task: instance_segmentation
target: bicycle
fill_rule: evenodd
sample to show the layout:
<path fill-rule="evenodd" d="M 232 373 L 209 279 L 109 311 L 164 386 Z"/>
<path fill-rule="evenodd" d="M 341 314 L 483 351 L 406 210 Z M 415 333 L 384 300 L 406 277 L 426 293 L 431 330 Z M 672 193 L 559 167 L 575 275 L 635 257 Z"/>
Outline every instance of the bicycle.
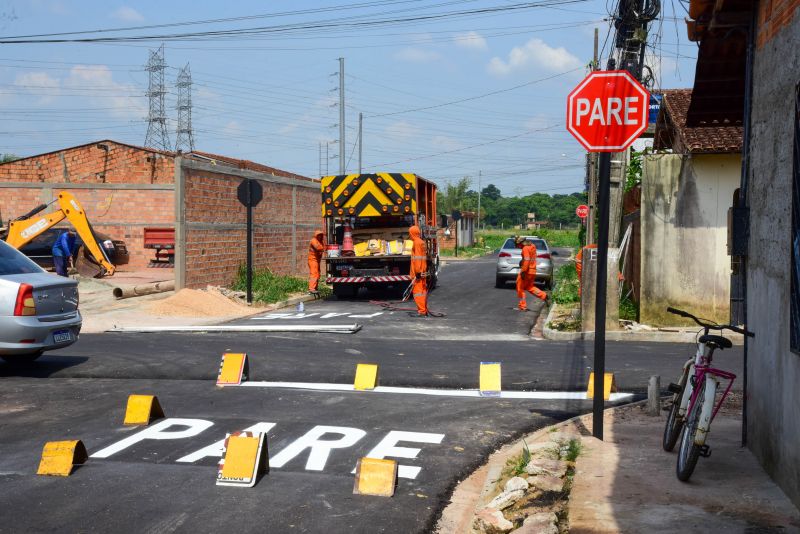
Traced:
<path fill-rule="evenodd" d="M 683 371 L 678 384 L 670 384 L 668 389 L 673 393 L 672 403 L 662 439 L 662 445 L 665 451 L 671 451 L 680 437 L 680 443 L 676 472 L 679 481 L 688 481 L 692 474 L 700 456 L 709 457 L 711 453 L 710 447 L 705 443 L 712 422 L 731 389 L 737 375 L 711 367 L 714 349 L 732 348 L 732 342 L 723 336 L 710 334 L 711 330 L 729 330 L 751 337 L 756 336 L 752 333 L 732 325 L 721 325 L 704 321 L 687 312 L 669 307 L 668 312 L 694 320 L 703 329 L 703 333 L 698 339 L 697 353 L 684 364 Z M 718 403 L 715 404 L 717 390 L 720 385 L 720 379 L 727 380 L 728 384 Z"/>

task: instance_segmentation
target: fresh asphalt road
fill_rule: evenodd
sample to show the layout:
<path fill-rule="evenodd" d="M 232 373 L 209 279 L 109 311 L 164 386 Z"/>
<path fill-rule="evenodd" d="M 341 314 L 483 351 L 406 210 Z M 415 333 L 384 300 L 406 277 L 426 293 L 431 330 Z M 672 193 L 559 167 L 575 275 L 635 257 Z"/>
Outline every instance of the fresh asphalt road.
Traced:
<path fill-rule="evenodd" d="M 494 288 L 494 257 L 444 266 L 440 286 L 430 295 L 431 308 L 447 316 L 423 321 L 369 302 L 370 297 L 309 303 L 301 317 L 273 316 L 241 321 L 261 322 L 292 321 L 309 324 L 359 322 L 364 328 L 354 335 L 320 334 L 117 334 L 85 335 L 74 346 L 47 355 L 28 366 L 0 366 L 0 532 L 38 531 L 203 532 L 224 530 L 286 532 L 417 532 L 430 530 L 454 486 L 502 444 L 532 430 L 589 410 L 590 401 L 477 398 L 258 387 L 214 388 L 221 353 L 247 352 L 252 380 L 351 384 L 357 362 L 379 362 L 381 386 L 475 389 L 480 361 L 502 361 L 504 390 L 584 391 L 592 357 L 592 343 L 533 340 L 528 335 L 541 307 L 529 297 L 534 312 L 516 313 L 514 290 Z M 214 486 L 216 451 L 198 452 L 224 438 L 225 433 L 259 424 L 266 425 L 272 469 L 253 489 Z M 675 374 L 692 347 L 678 344 L 607 344 L 607 369 L 615 372 L 621 391 L 642 392 L 651 374 L 660 374 L 664 384 Z M 387 452 L 406 468 L 392 499 L 352 495 L 353 469 L 358 458 L 368 454 L 379 444 L 406 448 Z M 34 475 L 44 441 L 82 438 L 91 456 L 112 449 L 104 458 L 94 457 L 67 478 L 38 477 Z M 122 426 L 126 398 L 131 393 L 156 393 L 168 418 L 147 428 Z M 720 354 L 718 364 L 737 373 L 741 365 L 741 349 Z M 121 441 L 132 436 L 145 437 L 127 446 Z"/>

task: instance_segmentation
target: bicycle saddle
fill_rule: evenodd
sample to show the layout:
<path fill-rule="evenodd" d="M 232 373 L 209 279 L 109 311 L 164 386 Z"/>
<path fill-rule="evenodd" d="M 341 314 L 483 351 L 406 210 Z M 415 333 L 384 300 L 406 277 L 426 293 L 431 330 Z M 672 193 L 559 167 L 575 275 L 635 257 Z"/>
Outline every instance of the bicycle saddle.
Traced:
<path fill-rule="evenodd" d="M 722 336 L 709 334 L 707 335 L 703 335 L 699 338 L 699 342 L 702 343 L 711 344 L 721 349 L 730 348 L 732 347 L 732 342 L 728 339 Z"/>

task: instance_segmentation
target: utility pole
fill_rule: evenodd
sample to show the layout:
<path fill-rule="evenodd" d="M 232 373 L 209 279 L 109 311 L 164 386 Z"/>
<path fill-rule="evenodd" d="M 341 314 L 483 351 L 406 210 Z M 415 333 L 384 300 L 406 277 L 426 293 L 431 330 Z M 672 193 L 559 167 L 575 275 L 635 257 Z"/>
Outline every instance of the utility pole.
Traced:
<path fill-rule="evenodd" d="M 481 204 L 481 186 L 482 172 L 483 171 L 479 170 L 478 187 L 478 210 L 477 219 L 478 227 L 478 231 L 480 231 Z"/>
<path fill-rule="evenodd" d="M 329 142 L 326 142 L 326 151 L 325 168 L 325 172 L 326 176 L 330 175 L 329 172 L 329 158 L 330 160 L 329 151 Z"/>
<path fill-rule="evenodd" d="M 317 174 L 321 177 L 323 176 L 322 171 L 322 142 L 319 142 L 319 153 L 318 158 L 319 170 L 319 174 Z"/>
<path fill-rule="evenodd" d="M 344 68 L 344 58 L 339 57 L 339 62 L 339 174 L 343 176 L 346 172 L 345 165 L 345 103 Z"/>
<path fill-rule="evenodd" d="M 358 132 L 359 146 L 358 167 L 358 171 L 360 175 L 362 172 L 362 167 L 363 145 L 363 113 L 359 113 L 359 125 Z"/>

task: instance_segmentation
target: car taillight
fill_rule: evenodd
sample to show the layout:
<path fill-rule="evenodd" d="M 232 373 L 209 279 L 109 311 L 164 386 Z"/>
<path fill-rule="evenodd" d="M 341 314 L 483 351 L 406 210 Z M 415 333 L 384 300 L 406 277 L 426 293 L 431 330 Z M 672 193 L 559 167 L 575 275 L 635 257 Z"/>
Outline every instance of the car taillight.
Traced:
<path fill-rule="evenodd" d="M 344 277 L 348 276 L 349 272 L 348 270 L 343 269 L 340 271 L 340 275 Z"/>
<path fill-rule="evenodd" d="M 551 257 L 549 253 L 537 253 L 537 258 L 548 259 L 552 258 Z"/>
<path fill-rule="evenodd" d="M 14 316 L 32 316 L 36 314 L 35 304 L 33 296 L 33 286 L 24 283 L 20 285 L 15 303 Z"/>
<path fill-rule="evenodd" d="M 501 252 L 499 255 L 499 257 L 512 257 L 512 254 L 507 252 Z"/>

